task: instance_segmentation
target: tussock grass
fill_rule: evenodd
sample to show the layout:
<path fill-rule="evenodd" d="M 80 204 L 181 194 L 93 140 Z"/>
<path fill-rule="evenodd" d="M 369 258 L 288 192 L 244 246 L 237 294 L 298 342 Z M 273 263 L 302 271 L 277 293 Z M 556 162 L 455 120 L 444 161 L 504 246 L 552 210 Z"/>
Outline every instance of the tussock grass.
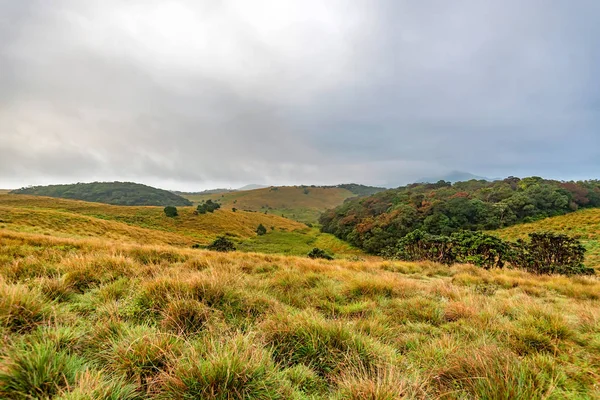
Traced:
<path fill-rule="evenodd" d="M 431 263 L 408 263 L 372 260 L 312 260 L 302 257 L 247 253 L 224 254 L 160 244 L 117 243 L 99 238 L 79 238 L 0 230 L 0 398 L 29 398 L 23 393 L 33 393 L 35 398 L 72 399 L 187 399 L 200 398 L 235 399 L 336 399 L 595 398 L 600 397 L 600 278 L 592 277 L 536 276 L 521 271 L 480 269 L 464 265 L 446 267 Z"/>

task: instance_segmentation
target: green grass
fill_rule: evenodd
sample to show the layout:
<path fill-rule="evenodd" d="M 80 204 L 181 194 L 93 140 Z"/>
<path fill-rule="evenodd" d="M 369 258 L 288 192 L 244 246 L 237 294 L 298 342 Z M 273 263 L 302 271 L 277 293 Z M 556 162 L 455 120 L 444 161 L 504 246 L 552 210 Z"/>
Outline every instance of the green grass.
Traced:
<path fill-rule="evenodd" d="M 293 232 L 289 232 L 278 230 L 272 230 L 269 228 L 267 234 L 254 237 L 242 242 L 238 245 L 238 249 L 242 251 L 247 251 L 274 254 L 280 254 L 300 256 L 304 256 L 308 253 L 315 247 L 323 248 L 332 254 L 342 257 L 355 257 L 364 256 L 363 252 L 338 239 L 333 235 L 321 233 L 317 228 L 307 228 Z"/>
<path fill-rule="evenodd" d="M 526 399 L 599 398 L 600 394 L 600 281 L 598 277 L 538 276 L 515 270 L 487 270 L 467 265 L 445 266 L 436 264 L 370 260 L 313 260 L 303 257 L 237 252 L 227 254 L 163 245 L 149 245 L 93 239 L 65 238 L 0 229 L 0 398 L 15 399 L 185 399 L 204 398 L 227 399 L 472 399 Z"/>

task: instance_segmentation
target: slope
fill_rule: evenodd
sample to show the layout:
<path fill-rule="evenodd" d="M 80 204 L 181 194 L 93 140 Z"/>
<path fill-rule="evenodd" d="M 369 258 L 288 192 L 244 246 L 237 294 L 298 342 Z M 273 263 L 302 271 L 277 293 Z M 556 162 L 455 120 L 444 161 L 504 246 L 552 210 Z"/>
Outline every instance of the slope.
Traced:
<path fill-rule="evenodd" d="M 184 198 L 171 192 L 136 183 L 128 182 L 94 182 L 92 183 L 82 183 L 61 185 L 38 186 L 18 189 L 11 192 L 15 194 L 20 194 L 44 196 L 69 199 L 73 199 L 117 205 L 173 206 L 190 206 L 191 202 Z"/>
<path fill-rule="evenodd" d="M 247 210 L 258 211 L 280 215 L 299 221 L 309 223 L 316 223 L 320 215 L 324 210 L 335 207 L 341 204 L 347 199 L 356 196 L 358 188 L 348 186 L 351 190 L 344 187 L 291 186 L 283 186 L 214 194 L 181 194 L 196 204 L 210 199 L 221 203 L 223 207 L 229 209 L 236 208 L 240 210 Z M 372 190 L 377 188 L 361 186 Z"/>
<path fill-rule="evenodd" d="M 580 239 L 587 249 L 586 260 L 586 264 L 600 271 L 600 209 L 595 208 L 581 210 L 570 214 L 543 219 L 535 222 L 516 225 L 490 232 L 504 239 L 511 240 L 515 240 L 521 238 L 526 238 L 529 233 L 547 231 L 566 234 Z"/>
<path fill-rule="evenodd" d="M 330 235 L 321 233 L 316 228 L 309 228 L 304 224 L 275 215 L 253 212 L 223 210 L 195 216 L 194 207 L 179 207 L 179 217 L 169 218 L 165 216 L 162 207 L 140 206 L 117 206 L 73 200 L 58 199 L 47 197 L 6 194 L 0 196 L 0 228 L 13 231 L 38 233 L 65 237 L 94 237 L 133 243 L 162 244 L 186 246 L 196 243 L 204 245 L 208 244 L 218 236 L 227 235 L 238 243 L 239 250 L 304 255 L 315 246 L 319 246 L 339 256 L 355 256 L 363 253 Z M 256 229 L 259 223 L 268 228 L 268 234 L 261 236 L 256 236 Z"/>

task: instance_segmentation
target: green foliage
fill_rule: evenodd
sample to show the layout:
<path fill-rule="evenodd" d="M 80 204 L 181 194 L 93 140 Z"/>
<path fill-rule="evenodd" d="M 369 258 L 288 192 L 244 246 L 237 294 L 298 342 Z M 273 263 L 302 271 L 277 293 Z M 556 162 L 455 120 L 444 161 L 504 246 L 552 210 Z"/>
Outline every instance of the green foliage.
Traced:
<path fill-rule="evenodd" d="M 566 235 L 546 232 L 544 233 L 533 233 L 529 235 L 530 242 L 519 240 L 511 246 L 512 250 L 511 259 L 511 263 L 530 272 L 542 274 L 557 273 L 570 275 L 583 274 L 587 275 L 594 274 L 594 270 L 584 266 L 584 258 L 586 250 L 582 244 L 577 240 L 569 237 Z"/>
<path fill-rule="evenodd" d="M 207 247 L 210 250 L 222 252 L 226 252 L 235 251 L 236 249 L 233 242 L 227 238 L 223 236 L 220 236 Z"/>
<path fill-rule="evenodd" d="M 176 207 L 172 206 L 168 206 L 164 208 L 164 212 L 167 217 L 172 217 L 170 218 L 176 217 L 178 216 L 178 212 Z"/>
<path fill-rule="evenodd" d="M 62 185 L 36 186 L 18 189 L 10 192 L 16 194 L 22 194 L 53 197 L 58 198 L 72 199 L 116 205 L 141 206 L 192 206 L 190 201 L 178 195 L 168 191 L 140 184 L 129 182 L 94 182 L 92 183 L 82 183 Z"/>
<path fill-rule="evenodd" d="M 578 240 L 560 234 L 548 233 L 536 233 L 530 234 L 530 242 L 520 240 L 514 243 L 506 242 L 499 238 L 479 232 L 466 231 L 453 233 L 449 236 L 433 235 L 421 230 L 416 230 L 405 236 L 398 242 L 396 247 L 386 249 L 383 254 L 391 258 L 395 258 L 407 261 L 420 261 L 427 260 L 446 264 L 465 263 L 473 264 L 488 269 L 493 267 L 502 268 L 507 262 L 516 268 L 524 269 L 530 272 L 541 274 L 559 273 L 568 275 L 585 274 L 593 274 L 595 270 L 584 266 L 583 262 L 585 253 L 585 249 Z"/>
<path fill-rule="evenodd" d="M 600 181 L 566 182 L 547 180 L 537 177 L 521 179 L 510 177 L 503 180 L 492 182 L 474 180 L 452 184 L 443 181 L 433 184 L 414 184 L 378 193 L 369 197 L 352 199 L 335 209 L 326 211 L 320 218 L 323 232 L 331 233 L 371 253 L 379 253 L 385 248 L 396 245 L 401 238 L 418 229 L 430 234 L 447 236 L 463 230 L 490 230 L 546 217 L 569 213 L 582 207 L 600 207 Z"/>
<path fill-rule="evenodd" d="M 307 256 L 312 259 L 317 259 L 317 258 L 329 260 L 333 260 L 333 257 L 328 254 L 322 249 L 314 247 L 310 252 L 309 252 Z"/>
<path fill-rule="evenodd" d="M 266 234 L 267 233 L 267 229 L 266 228 L 263 224 L 259 224 L 259 225 L 256 230 L 257 235 L 261 236 Z"/>
<path fill-rule="evenodd" d="M 197 212 L 201 214 L 205 214 L 208 212 L 212 213 L 218 209 L 222 207 L 221 206 L 220 204 L 209 199 L 201 204 L 197 206 Z"/>

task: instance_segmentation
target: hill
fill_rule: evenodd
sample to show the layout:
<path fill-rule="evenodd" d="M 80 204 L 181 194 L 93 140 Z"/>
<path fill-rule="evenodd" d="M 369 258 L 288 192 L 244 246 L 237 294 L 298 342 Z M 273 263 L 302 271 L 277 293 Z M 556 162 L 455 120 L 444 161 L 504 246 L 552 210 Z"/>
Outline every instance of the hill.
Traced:
<path fill-rule="evenodd" d="M 462 230 L 491 230 L 553 216 L 570 213 L 580 208 L 600 207 L 600 181 L 570 182 L 560 182 L 534 177 L 522 179 L 511 177 L 500 181 L 490 182 L 473 180 L 468 182 L 425 184 L 415 184 L 379 193 L 368 197 L 350 200 L 335 209 L 325 212 L 320 219 L 323 231 L 333 234 L 371 253 L 378 253 L 396 245 L 401 238 L 418 229 L 436 235 L 447 235 Z"/>
<path fill-rule="evenodd" d="M 503 399 L 598 398 L 600 369 L 600 279 L 593 277 L 534 276 L 520 271 L 485 270 L 463 265 L 448 267 L 430 263 L 325 260 L 247 253 L 221 253 L 169 246 L 118 242 L 101 239 L 66 238 L 0 229 L 0 398 L 73 398 L 158 399 L 162 398 L 281 399 Z"/>
<path fill-rule="evenodd" d="M 292 186 L 272 187 L 259 189 L 213 194 L 181 194 L 198 205 L 202 201 L 210 200 L 219 202 L 226 209 L 252 210 L 279 215 L 299 221 L 309 223 L 316 223 L 320 215 L 324 210 L 340 205 L 348 198 L 372 194 L 385 189 L 353 184 L 333 186 Z"/>
<path fill-rule="evenodd" d="M 194 207 L 182 207 L 178 208 L 179 216 L 175 218 L 167 218 L 162 207 L 138 206 L 116 206 L 96 203 L 37 196 L 17 195 L 0 195 L 0 229 L 21 232 L 35 233 L 62 237 L 83 238 L 99 238 L 105 240 L 115 240 L 132 243 L 163 244 L 189 247 L 193 244 L 207 245 L 220 235 L 227 235 L 236 242 L 240 250 L 300 255 L 304 255 L 315 246 L 321 247 L 340 257 L 361 255 L 362 253 L 331 235 L 321 233 L 315 228 L 310 228 L 301 223 L 275 215 L 253 212 L 223 210 L 195 216 Z M 269 229 L 267 235 L 257 236 L 256 229 L 261 224 Z"/>
<path fill-rule="evenodd" d="M 115 205 L 140 206 L 191 206 L 190 201 L 178 195 L 168 191 L 140 184 L 128 182 L 95 182 L 93 183 L 82 183 L 62 185 L 38 186 L 24 188 L 12 191 L 13 194 L 21 194 L 80 200 L 91 202 L 96 202 Z"/>
<path fill-rule="evenodd" d="M 580 239 L 587 249 L 586 260 L 587 265 L 595 268 L 600 271 L 600 209 L 585 209 L 570 214 L 544 219 L 530 223 L 520 224 L 506 228 L 490 232 L 500 237 L 507 240 L 525 239 L 530 233 L 537 232 L 554 232 L 566 234 Z"/>

